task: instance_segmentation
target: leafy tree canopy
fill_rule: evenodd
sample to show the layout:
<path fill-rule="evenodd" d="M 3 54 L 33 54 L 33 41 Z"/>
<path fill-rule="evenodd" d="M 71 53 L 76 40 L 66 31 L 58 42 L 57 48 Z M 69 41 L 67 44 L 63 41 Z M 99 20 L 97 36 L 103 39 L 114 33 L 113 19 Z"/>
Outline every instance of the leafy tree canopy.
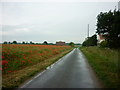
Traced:
<path fill-rule="evenodd" d="M 87 38 L 83 43 L 82 46 L 96 46 L 97 44 L 97 35 L 96 34 L 92 36 Z"/>
<path fill-rule="evenodd" d="M 43 44 L 47 45 L 48 44 L 47 41 L 44 41 Z"/>
<path fill-rule="evenodd" d="M 13 41 L 13 44 L 17 44 L 17 41 Z"/>
<path fill-rule="evenodd" d="M 108 46 L 112 48 L 116 48 L 120 47 L 120 11 L 118 11 L 114 10 L 113 12 L 109 11 L 110 12 L 104 12 L 106 13 L 101 12 L 97 17 L 97 33 L 100 34 L 104 35 L 106 40 L 107 40 L 108 44 Z"/>

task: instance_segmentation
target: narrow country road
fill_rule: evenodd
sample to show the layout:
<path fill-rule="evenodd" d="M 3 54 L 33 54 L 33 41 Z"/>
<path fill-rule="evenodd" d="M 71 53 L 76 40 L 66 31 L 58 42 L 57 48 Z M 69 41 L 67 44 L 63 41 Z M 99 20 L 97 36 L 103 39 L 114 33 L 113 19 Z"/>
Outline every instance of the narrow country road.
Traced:
<path fill-rule="evenodd" d="M 92 72 L 91 68 L 87 62 L 87 61 L 81 51 L 77 48 L 75 49 L 68 54 L 62 58 L 57 62 L 53 64 L 53 65 L 49 67 L 44 71 L 36 76 L 31 80 L 22 86 L 21 88 L 101 88 L 101 86 L 93 71 Z"/>

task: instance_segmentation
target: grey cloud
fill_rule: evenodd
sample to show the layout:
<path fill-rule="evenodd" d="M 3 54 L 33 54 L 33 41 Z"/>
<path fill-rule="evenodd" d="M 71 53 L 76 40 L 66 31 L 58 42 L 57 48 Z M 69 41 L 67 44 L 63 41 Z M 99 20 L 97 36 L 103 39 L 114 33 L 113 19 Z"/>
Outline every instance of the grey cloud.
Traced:
<path fill-rule="evenodd" d="M 37 42 L 41 42 L 45 40 L 49 41 L 50 42 L 54 42 L 58 40 L 63 40 L 67 42 L 73 41 L 74 42 L 80 42 L 82 43 L 87 36 L 87 25 L 89 22 L 90 26 L 90 36 L 94 34 L 95 32 L 96 26 L 96 18 L 98 14 L 102 11 L 104 12 L 112 9 L 112 11 L 117 3 L 113 2 L 101 3 L 96 2 L 96 3 L 91 2 L 89 3 L 82 3 L 84 2 L 76 3 L 17 3 L 13 2 L 15 3 L 5 3 L 4 6 L 4 11 L 3 16 L 4 14 L 4 19 L 2 31 L 6 33 L 2 35 L 3 37 L 3 41 L 7 40 L 10 41 L 15 40 L 13 39 L 20 41 L 26 40 L 27 41 L 31 40 Z"/>

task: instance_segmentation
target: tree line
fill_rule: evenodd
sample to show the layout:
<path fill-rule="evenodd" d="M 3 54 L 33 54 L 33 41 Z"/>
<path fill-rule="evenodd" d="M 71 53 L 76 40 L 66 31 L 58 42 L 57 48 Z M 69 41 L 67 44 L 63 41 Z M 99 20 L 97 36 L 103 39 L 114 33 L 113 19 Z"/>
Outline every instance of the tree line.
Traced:
<path fill-rule="evenodd" d="M 42 43 L 35 43 L 31 41 L 29 42 L 22 41 L 24 42 L 19 42 L 15 41 L 11 42 L 4 41 L 3 44 L 32 44 L 45 45 L 57 45 L 53 43 L 47 43 L 49 42 L 45 41 Z M 72 47 L 74 47 L 74 45 L 82 45 L 80 43 L 76 43 L 76 44 L 73 42 L 69 42 L 71 43 L 66 43 L 66 45 L 68 45 Z"/>
<path fill-rule="evenodd" d="M 11 42 L 4 41 L 3 44 L 37 44 L 50 45 L 55 45 L 53 43 L 49 43 L 46 41 L 45 41 L 42 43 L 35 43 L 31 41 L 29 42 L 22 41 L 24 42 L 19 42 L 15 41 Z"/>
<path fill-rule="evenodd" d="M 97 33 L 103 35 L 104 39 L 105 37 L 106 47 L 115 48 L 119 48 L 120 46 L 120 11 L 113 10 L 115 11 L 111 12 L 113 11 L 105 12 L 106 13 L 101 12 L 97 17 Z"/>

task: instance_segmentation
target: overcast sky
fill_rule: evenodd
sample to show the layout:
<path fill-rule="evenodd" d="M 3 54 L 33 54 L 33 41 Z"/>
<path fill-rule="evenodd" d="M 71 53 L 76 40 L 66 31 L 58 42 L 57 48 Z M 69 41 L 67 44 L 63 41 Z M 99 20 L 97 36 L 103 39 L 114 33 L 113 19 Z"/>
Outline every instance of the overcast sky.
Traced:
<path fill-rule="evenodd" d="M 24 1 L 16 2 L 9 2 L 6 0 L 6 3 L 5 1 L 0 3 L 0 18 L 0 26 L 1 28 L 0 33 L 0 37 L 2 37 L 2 41 L 11 41 L 15 40 L 19 42 L 26 41 L 41 42 L 41 43 L 46 40 L 46 41 L 54 43 L 57 41 L 73 42 L 78 43 L 82 43 L 85 39 L 87 36 L 87 26 L 89 23 L 90 27 L 90 36 L 94 34 L 95 34 L 96 28 L 96 20 L 97 15 L 101 12 L 107 12 L 110 10 L 114 10 L 116 5 L 116 9 L 118 7 L 118 3 L 116 2 L 98 2 L 94 1 L 88 2 L 81 2 L 69 0 L 61 1 L 62 2 L 57 2 L 53 0 L 50 0 L 53 2 L 47 2 L 48 0 L 45 2 L 43 1 L 45 0 L 41 0 L 41 2 L 36 2 L 36 0 L 33 2 L 27 2 L 29 1 L 23 2 Z"/>

